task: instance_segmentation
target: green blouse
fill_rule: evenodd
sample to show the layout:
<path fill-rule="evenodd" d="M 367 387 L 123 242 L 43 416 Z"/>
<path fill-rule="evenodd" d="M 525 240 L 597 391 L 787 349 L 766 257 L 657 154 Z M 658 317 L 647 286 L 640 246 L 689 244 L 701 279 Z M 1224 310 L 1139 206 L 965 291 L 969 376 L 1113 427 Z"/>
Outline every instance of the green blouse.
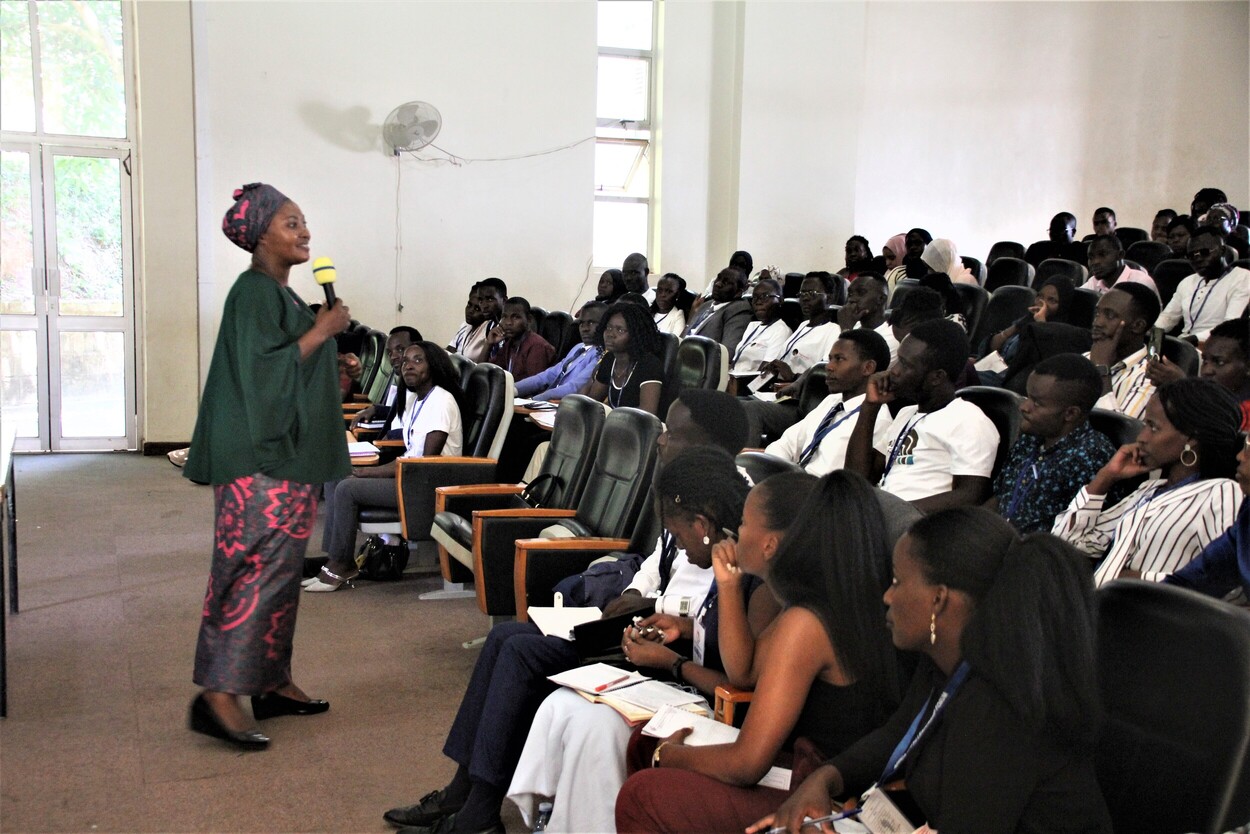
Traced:
<path fill-rule="evenodd" d="M 228 294 L 183 476 L 200 483 L 222 484 L 259 472 L 273 478 L 304 483 L 321 483 L 350 475 L 341 405 L 335 342 L 329 340 L 301 363 L 297 340 L 314 325 L 315 315 L 296 293 L 260 271 L 249 270 L 240 275 Z"/>

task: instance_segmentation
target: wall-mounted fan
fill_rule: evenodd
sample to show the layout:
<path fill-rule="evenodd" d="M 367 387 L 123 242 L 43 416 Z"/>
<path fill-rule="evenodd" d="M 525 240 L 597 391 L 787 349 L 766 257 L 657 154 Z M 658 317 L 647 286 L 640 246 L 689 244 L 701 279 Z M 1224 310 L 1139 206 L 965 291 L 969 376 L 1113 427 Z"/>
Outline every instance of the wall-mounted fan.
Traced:
<path fill-rule="evenodd" d="M 441 128 L 441 114 L 433 105 L 422 101 L 411 101 L 396 107 L 386 118 L 382 127 L 384 141 L 392 154 L 397 155 L 402 151 L 414 151 L 422 148 L 434 141 Z"/>

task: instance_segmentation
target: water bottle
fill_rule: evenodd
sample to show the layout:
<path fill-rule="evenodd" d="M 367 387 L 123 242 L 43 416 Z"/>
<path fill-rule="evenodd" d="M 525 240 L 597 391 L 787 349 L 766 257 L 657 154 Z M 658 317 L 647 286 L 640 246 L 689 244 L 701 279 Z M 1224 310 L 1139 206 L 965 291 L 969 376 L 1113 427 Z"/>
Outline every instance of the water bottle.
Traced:
<path fill-rule="evenodd" d="M 553 803 L 549 801 L 544 801 L 539 803 L 534 825 L 532 830 L 536 834 L 545 830 L 552 814 L 553 807 Z"/>

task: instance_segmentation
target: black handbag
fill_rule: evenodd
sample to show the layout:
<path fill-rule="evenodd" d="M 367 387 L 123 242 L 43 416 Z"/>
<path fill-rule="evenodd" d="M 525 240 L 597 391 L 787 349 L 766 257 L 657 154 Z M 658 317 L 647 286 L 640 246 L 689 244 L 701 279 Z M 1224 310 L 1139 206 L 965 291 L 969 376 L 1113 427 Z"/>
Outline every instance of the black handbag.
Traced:
<path fill-rule="evenodd" d="M 377 581 L 395 581 L 401 578 L 409 560 L 409 552 L 406 542 L 395 545 L 386 544 L 379 534 L 368 537 L 362 545 L 356 557 L 356 562 L 359 569 L 361 578 Z"/>

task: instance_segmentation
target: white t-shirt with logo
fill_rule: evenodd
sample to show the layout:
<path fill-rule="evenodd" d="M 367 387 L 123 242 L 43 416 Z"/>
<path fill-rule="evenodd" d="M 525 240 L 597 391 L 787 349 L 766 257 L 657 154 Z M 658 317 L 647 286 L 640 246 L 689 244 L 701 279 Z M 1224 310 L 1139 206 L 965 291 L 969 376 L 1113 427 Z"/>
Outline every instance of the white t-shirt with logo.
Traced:
<path fill-rule="evenodd" d="M 955 476 L 991 477 L 999 440 L 998 431 L 988 417 L 974 404 L 955 397 L 947 406 L 935 411 L 920 413 L 917 406 L 904 407 L 896 416 L 884 436 L 884 442 L 876 441 L 873 446 L 886 457 L 885 470 L 881 483 L 884 490 L 908 501 L 913 501 L 950 491 Z"/>

